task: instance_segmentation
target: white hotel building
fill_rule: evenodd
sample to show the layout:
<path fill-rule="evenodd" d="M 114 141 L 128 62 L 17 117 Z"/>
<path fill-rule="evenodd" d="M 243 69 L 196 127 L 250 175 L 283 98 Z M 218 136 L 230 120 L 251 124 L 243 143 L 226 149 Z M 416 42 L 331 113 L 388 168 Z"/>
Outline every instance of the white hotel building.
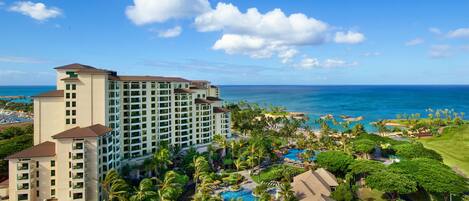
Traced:
<path fill-rule="evenodd" d="M 34 146 L 30 148 L 9 156 L 9 200 L 102 200 L 102 195 L 99 183 L 109 169 L 119 169 L 124 164 L 140 160 L 154 153 L 160 144 L 164 143 L 182 148 L 199 147 L 209 144 L 216 133 L 230 137 L 230 112 L 222 106 L 219 88 L 206 81 L 193 81 L 175 77 L 147 76 L 122 76 L 113 71 L 105 70 L 79 64 L 72 64 L 55 68 L 57 72 L 56 90 L 34 96 Z"/>

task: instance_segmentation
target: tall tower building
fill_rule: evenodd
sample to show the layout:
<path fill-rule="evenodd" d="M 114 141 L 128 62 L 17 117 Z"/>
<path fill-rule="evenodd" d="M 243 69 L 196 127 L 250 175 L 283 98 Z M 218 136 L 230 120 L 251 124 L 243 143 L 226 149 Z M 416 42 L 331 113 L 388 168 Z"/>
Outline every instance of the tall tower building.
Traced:
<path fill-rule="evenodd" d="M 120 76 L 116 72 L 79 64 L 71 64 L 55 68 L 57 72 L 56 90 L 34 96 L 34 146 L 30 148 L 9 156 L 9 196 L 11 200 L 102 200 L 102 194 L 99 182 L 105 175 L 107 171 L 114 168 L 118 169 L 124 165 L 137 163 L 154 153 L 162 143 L 181 148 L 202 147 L 210 144 L 214 135 L 219 134 L 230 138 L 230 111 L 223 107 L 219 88 L 206 81 L 199 80 L 193 81 L 176 77 L 148 76 Z"/>

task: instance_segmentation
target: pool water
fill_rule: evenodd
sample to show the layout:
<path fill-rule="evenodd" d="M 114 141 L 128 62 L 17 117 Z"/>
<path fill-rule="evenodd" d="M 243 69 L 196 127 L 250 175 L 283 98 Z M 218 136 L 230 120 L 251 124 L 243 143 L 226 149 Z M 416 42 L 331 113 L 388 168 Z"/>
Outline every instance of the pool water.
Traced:
<path fill-rule="evenodd" d="M 302 149 L 289 149 L 288 153 L 284 155 L 284 157 L 294 161 L 302 161 L 300 160 L 302 159 L 298 158 L 298 154 L 304 153 L 306 151 Z M 316 156 L 314 156 L 310 159 L 314 161 L 316 160 Z M 315 155 L 316 154 L 319 152 L 315 151 Z"/>
<path fill-rule="evenodd" d="M 252 191 L 246 189 L 242 189 L 242 190 L 234 192 L 230 191 L 225 192 L 221 193 L 221 195 L 224 201 L 231 201 L 231 199 L 235 199 L 242 198 L 243 201 L 257 201 L 258 199 L 252 195 Z"/>

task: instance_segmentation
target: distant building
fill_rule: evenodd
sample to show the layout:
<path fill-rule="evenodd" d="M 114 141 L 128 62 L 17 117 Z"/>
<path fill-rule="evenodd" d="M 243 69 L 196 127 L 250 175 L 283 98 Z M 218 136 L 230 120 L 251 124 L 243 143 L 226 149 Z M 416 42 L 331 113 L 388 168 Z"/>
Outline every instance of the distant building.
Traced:
<path fill-rule="evenodd" d="M 222 106 L 219 88 L 206 81 L 193 81 L 175 77 L 147 76 L 122 76 L 113 71 L 105 70 L 79 64 L 72 64 L 55 68 L 57 72 L 56 90 L 34 96 L 34 146 L 30 148 L 9 156 L 9 199 L 13 201 L 20 200 L 103 200 L 102 191 L 99 183 L 109 169 L 120 169 L 124 164 L 140 162 L 155 152 L 161 143 L 181 148 L 198 147 L 210 144 L 214 135 L 219 134 L 230 138 L 230 112 Z"/>
<path fill-rule="evenodd" d="M 322 168 L 320 168 L 314 171 L 308 171 L 294 177 L 292 185 L 293 191 L 295 192 L 295 196 L 301 201 L 325 201 L 334 200 L 330 196 L 332 192 L 338 185 L 337 180 L 333 174 Z"/>

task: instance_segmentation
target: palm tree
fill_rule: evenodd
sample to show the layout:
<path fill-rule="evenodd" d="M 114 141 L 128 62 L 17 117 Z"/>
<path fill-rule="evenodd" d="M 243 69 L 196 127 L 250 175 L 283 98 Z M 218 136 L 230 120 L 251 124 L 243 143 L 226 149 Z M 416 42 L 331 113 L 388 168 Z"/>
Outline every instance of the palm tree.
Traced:
<path fill-rule="evenodd" d="M 200 156 L 194 159 L 194 169 L 195 167 L 194 175 L 193 179 L 196 184 L 196 189 L 197 187 L 197 185 L 207 173 L 209 170 L 209 165 L 207 161 L 204 156 Z"/>
<path fill-rule="evenodd" d="M 152 180 L 148 178 L 146 178 L 141 181 L 140 182 L 138 188 L 135 188 L 135 194 L 130 197 L 130 201 L 156 201 L 158 196 L 158 193 L 156 192 L 155 185 L 154 185 Z"/>
<path fill-rule="evenodd" d="M 229 145 L 227 139 L 226 141 L 226 137 L 219 134 L 218 134 L 213 137 L 213 141 L 217 143 L 219 147 L 223 149 L 222 153 L 222 157 L 226 156 L 226 150 Z"/>
<path fill-rule="evenodd" d="M 127 183 L 123 180 L 119 174 L 115 169 L 111 169 L 111 170 L 107 172 L 106 177 L 100 183 L 105 194 L 109 198 L 106 200 L 113 201 L 115 200 L 120 201 L 127 201 L 128 193 L 128 187 Z"/>
<path fill-rule="evenodd" d="M 178 175 L 176 172 L 172 171 L 168 171 L 165 175 L 165 176 L 164 180 L 160 183 L 159 188 L 158 195 L 160 198 L 160 200 L 176 200 L 179 195 L 179 193 L 183 191 L 181 184 L 177 182 L 177 179 Z"/>
<path fill-rule="evenodd" d="M 380 121 L 375 122 L 374 126 L 377 128 L 378 132 L 381 136 L 384 136 L 384 132 L 385 134 L 388 130 L 388 128 L 386 126 L 386 122 L 384 120 L 380 120 Z"/>
<path fill-rule="evenodd" d="M 289 182 L 283 182 L 280 186 L 280 193 L 279 191 L 280 196 L 284 201 L 288 201 L 295 200 L 294 190 L 293 192 L 292 187 Z"/>
<path fill-rule="evenodd" d="M 253 155 L 249 155 L 247 159 L 247 161 L 251 169 L 255 169 L 254 168 L 256 164 L 256 157 Z"/>
<path fill-rule="evenodd" d="M 167 169 L 167 165 L 172 164 L 171 158 L 171 154 L 169 150 L 165 148 L 160 148 L 153 156 L 153 162 L 155 169 L 155 171 L 158 175 L 162 171 Z"/>
<path fill-rule="evenodd" d="M 245 163 L 244 162 L 241 158 L 239 158 L 235 160 L 234 163 L 235 166 L 237 171 L 239 171 L 244 168 Z"/>

